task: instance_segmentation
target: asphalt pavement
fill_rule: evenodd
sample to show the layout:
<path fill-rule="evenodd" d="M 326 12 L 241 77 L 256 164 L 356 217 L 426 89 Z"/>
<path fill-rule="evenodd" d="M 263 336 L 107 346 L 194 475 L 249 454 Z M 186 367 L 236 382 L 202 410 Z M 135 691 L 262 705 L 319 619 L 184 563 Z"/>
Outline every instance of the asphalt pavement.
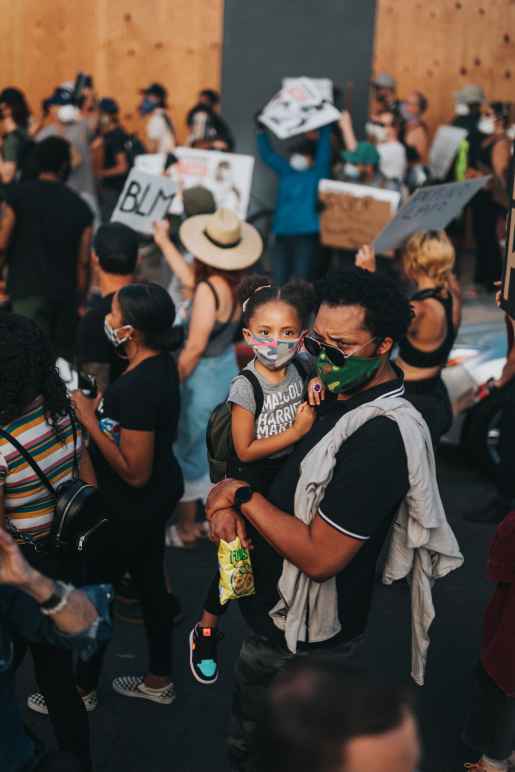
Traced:
<path fill-rule="evenodd" d="M 234 603 L 223 622 L 225 637 L 221 647 L 222 676 L 214 686 L 203 686 L 194 681 L 187 663 L 187 637 L 201 607 L 204 594 L 215 568 L 215 548 L 207 543 L 198 549 L 189 551 L 169 549 L 167 559 L 174 589 L 183 602 L 186 617 L 174 633 L 175 680 L 178 696 L 174 704 L 165 706 L 124 698 L 114 693 L 110 684 L 114 675 L 144 672 L 146 664 L 144 635 L 142 625 L 117 622 L 99 691 L 99 708 L 90 716 L 96 772 L 199 772 L 203 770 L 225 772 L 224 737 L 230 705 L 233 667 L 245 629 Z M 444 449 L 439 454 L 439 478 L 448 516 L 458 538 L 465 557 L 465 566 L 437 584 L 434 593 L 437 616 L 431 630 L 431 644 L 424 688 L 413 687 L 424 746 L 423 772 L 453 772 L 463 768 L 463 761 L 474 759 L 460 746 L 459 737 L 473 690 L 474 670 L 477 661 L 482 613 L 492 589 L 485 578 L 486 551 L 494 527 L 468 524 L 462 516 L 482 506 L 494 492 L 491 485 L 469 466 L 455 449 Z M 410 682 L 410 623 L 409 592 L 405 583 L 386 588 L 378 582 L 368 632 L 368 646 L 372 671 L 379 673 L 386 670 L 401 681 Z M 34 684 L 30 659 L 26 659 L 18 680 L 18 696 L 24 701 Z M 25 717 L 32 729 L 51 743 L 52 738 L 47 719 L 25 710 Z"/>

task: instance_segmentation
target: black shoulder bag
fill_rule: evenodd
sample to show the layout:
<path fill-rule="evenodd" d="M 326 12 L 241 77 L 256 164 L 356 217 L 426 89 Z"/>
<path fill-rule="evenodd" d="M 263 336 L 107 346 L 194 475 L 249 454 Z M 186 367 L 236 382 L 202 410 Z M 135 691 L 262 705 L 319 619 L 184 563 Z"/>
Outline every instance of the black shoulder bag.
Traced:
<path fill-rule="evenodd" d="M 50 533 L 42 549 L 57 556 L 72 557 L 81 557 L 88 563 L 94 563 L 96 557 L 105 552 L 109 544 L 110 524 L 98 488 L 81 480 L 78 474 L 77 445 L 77 433 L 74 418 L 70 416 L 72 424 L 74 447 L 73 474 L 72 478 L 54 487 L 46 475 L 24 447 L 10 434 L 0 427 L 0 435 L 7 439 L 17 450 L 30 466 L 55 499 L 55 511 Z M 7 522 L 7 529 L 14 538 L 32 546 L 37 551 L 42 551 L 38 542 L 17 529 L 11 522 Z"/>

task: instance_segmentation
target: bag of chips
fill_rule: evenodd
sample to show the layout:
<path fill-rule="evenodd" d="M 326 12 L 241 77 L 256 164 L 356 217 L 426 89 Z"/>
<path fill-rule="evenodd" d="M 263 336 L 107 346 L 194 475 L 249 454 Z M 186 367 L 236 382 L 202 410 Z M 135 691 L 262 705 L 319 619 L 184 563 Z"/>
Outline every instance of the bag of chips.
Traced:
<path fill-rule="evenodd" d="M 218 550 L 218 558 L 220 579 L 219 580 L 219 592 L 221 606 L 230 601 L 255 594 L 254 578 L 249 551 L 241 545 L 240 539 L 237 537 L 229 543 L 220 539 Z"/>

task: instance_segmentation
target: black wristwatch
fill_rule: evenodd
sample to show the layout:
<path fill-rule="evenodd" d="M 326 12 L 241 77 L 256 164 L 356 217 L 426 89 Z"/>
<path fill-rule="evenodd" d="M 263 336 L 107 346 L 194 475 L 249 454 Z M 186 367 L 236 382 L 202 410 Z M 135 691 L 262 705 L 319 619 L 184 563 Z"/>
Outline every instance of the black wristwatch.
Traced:
<path fill-rule="evenodd" d="M 254 493 L 252 487 L 248 485 L 239 487 L 235 493 L 234 500 L 234 508 L 241 514 L 241 506 L 246 503 L 250 501 Z"/>

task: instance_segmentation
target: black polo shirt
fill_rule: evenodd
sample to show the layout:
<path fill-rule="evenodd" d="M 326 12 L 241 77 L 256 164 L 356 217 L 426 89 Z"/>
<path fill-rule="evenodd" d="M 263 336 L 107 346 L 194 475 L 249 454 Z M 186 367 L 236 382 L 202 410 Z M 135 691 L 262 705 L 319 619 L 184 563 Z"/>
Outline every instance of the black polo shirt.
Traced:
<path fill-rule="evenodd" d="M 377 559 L 399 507 L 409 488 L 407 461 L 403 442 L 397 424 L 387 417 L 377 417 L 367 422 L 345 441 L 338 452 L 333 476 L 319 508 L 319 514 L 333 529 L 360 541 L 362 546 L 350 563 L 336 576 L 339 618 L 342 626 L 342 632 L 330 641 L 315 646 L 330 646 L 356 637 L 364 631 L 370 611 Z M 347 400 L 339 400 L 329 397 L 322 403 L 314 426 L 286 460 L 270 489 L 269 501 L 284 512 L 293 513 L 295 492 L 300 474 L 300 465 L 307 453 L 329 432 L 346 412 L 379 397 L 404 395 L 404 385 L 400 377 L 385 384 L 366 390 Z M 253 631 L 277 642 L 284 642 L 283 635 L 273 624 L 268 613 L 278 601 L 277 584 L 282 571 L 283 560 L 251 526 L 250 533 L 254 543 L 252 557 L 256 586 L 256 596 L 240 601 L 242 614 Z"/>

